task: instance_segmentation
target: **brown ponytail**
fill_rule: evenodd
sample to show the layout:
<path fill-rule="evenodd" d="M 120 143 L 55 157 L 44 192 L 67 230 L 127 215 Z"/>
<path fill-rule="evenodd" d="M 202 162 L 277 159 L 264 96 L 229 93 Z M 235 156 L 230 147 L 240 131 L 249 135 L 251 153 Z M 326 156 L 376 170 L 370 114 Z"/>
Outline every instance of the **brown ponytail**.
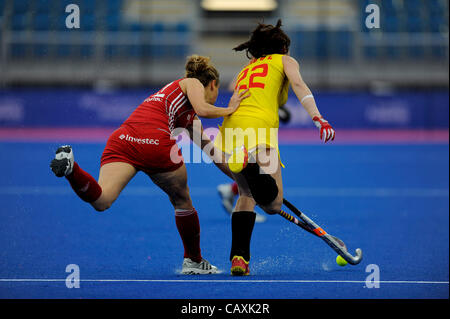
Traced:
<path fill-rule="evenodd" d="M 252 57 L 257 58 L 272 54 L 285 54 L 288 52 L 290 44 L 290 39 L 281 28 L 282 24 L 281 18 L 277 22 L 276 26 L 259 23 L 255 30 L 252 33 L 249 41 L 243 43 L 232 49 L 238 51 L 246 50 L 247 58 L 252 58 L 247 54 L 250 53 Z"/>
<path fill-rule="evenodd" d="M 216 80 L 216 85 L 220 84 L 219 83 L 219 74 L 215 67 L 210 63 L 210 59 L 211 58 L 197 55 L 192 55 L 187 58 L 187 61 L 185 67 L 186 73 L 185 78 L 196 78 L 206 87 L 212 80 Z"/>

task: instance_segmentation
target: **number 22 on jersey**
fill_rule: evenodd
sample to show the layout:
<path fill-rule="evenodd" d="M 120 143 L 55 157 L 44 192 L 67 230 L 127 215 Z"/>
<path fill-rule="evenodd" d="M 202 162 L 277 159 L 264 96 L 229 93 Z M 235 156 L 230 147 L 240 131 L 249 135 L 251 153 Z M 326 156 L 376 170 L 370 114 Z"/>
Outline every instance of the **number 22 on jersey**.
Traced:
<path fill-rule="evenodd" d="M 243 90 L 247 89 L 247 85 L 245 84 L 239 84 L 245 79 L 246 79 L 250 72 L 250 75 L 248 88 L 260 88 L 264 89 L 266 83 L 260 82 L 262 80 L 257 78 L 264 78 L 267 76 L 268 72 L 268 64 L 261 64 L 259 65 L 253 66 L 252 68 L 248 67 L 243 70 L 240 77 L 238 79 L 236 84 L 235 89 L 239 87 L 239 90 Z"/>

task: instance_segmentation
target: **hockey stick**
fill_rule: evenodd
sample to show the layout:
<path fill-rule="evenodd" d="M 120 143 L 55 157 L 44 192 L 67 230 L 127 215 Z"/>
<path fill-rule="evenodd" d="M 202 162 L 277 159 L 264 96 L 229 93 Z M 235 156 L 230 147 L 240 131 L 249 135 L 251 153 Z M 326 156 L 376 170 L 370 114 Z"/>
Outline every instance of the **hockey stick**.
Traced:
<path fill-rule="evenodd" d="M 362 250 L 359 248 L 356 249 L 356 256 L 351 255 L 348 251 L 346 246 L 344 242 L 338 238 L 327 233 L 319 226 L 287 200 L 283 198 L 283 204 L 287 207 L 301 219 L 298 219 L 282 210 L 279 214 L 286 219 L 312 234 L 313 234 L 325 241 L 331 248 L 350 264 L 355 265 L 359 264 L 362 259 Z"/>

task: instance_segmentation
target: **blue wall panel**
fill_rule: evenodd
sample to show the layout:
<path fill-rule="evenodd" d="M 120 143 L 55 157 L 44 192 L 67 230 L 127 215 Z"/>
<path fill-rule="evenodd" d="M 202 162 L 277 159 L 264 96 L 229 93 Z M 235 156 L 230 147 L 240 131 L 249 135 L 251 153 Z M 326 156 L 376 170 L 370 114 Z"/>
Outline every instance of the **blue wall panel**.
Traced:
<path fill-rule="evenodd" d="M 104 93 L 100 93 L 88 90 L 50 89 L 40 89 L 10 90 L 0 91 L 0 127 L 104 127 L 119 126 L 138 105 L 148 96 L 158 90 L 154 88 L 146 90 L 142 89 L 126 90 Z M 449 122 L 449 91 L 410 92 L 400 92 L 387 95 L 376 95 L 365 92 L 315 92 L 315 98 L 322 115 L 327 119 L 337 128 L 362 129 L 392 128 L 411 129 L 431 129 L 448 128 Z M 286 105 L 292 112 L 292 120 L 287 127 L 312 127 L 311 120 L 292 92 Z M 226 106 L 231 95 L 229 92 L 221 92 L 215 105 Z M 222 121 L 218 119 L 204 119 L 204 127 L 216 126 Z"/>

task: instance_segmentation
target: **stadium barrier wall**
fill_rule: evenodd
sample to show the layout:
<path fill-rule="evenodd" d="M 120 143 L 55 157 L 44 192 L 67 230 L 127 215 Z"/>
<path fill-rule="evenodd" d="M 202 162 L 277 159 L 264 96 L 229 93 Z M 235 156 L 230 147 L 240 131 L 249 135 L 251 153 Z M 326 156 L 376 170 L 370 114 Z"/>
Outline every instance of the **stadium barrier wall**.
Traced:
<path fill-rule="evenodd" d="M 0 91 L 0 128 L 61 128 L 68 127 L 89 128 L 118 127 L 140 103 L 157 89 L 143 90 L 139 89 L 104 92 L 97 92 L 81 89 L 14 89 Z M 449 129 L 449 91 L 410 91 L 385 94 L 373 94 L 365 92 L 321 92 L 315 93 L 315 98 L 321 112 L 333 125 L 337 129 L 418 129 L 422 130 Z M 286 106 L 292 113 L 290 124 L 281 124 L 280 128 L 314 128 L 311 119 L 301 106 L 294 94 L 290 94 Z M 229 92 L 221 92 L 216 103 L 219 106 L 226 106 L 231 95 Z M 216 127 L 222 121 L 219 119 L 202 119 L 204 127 Z"/>

